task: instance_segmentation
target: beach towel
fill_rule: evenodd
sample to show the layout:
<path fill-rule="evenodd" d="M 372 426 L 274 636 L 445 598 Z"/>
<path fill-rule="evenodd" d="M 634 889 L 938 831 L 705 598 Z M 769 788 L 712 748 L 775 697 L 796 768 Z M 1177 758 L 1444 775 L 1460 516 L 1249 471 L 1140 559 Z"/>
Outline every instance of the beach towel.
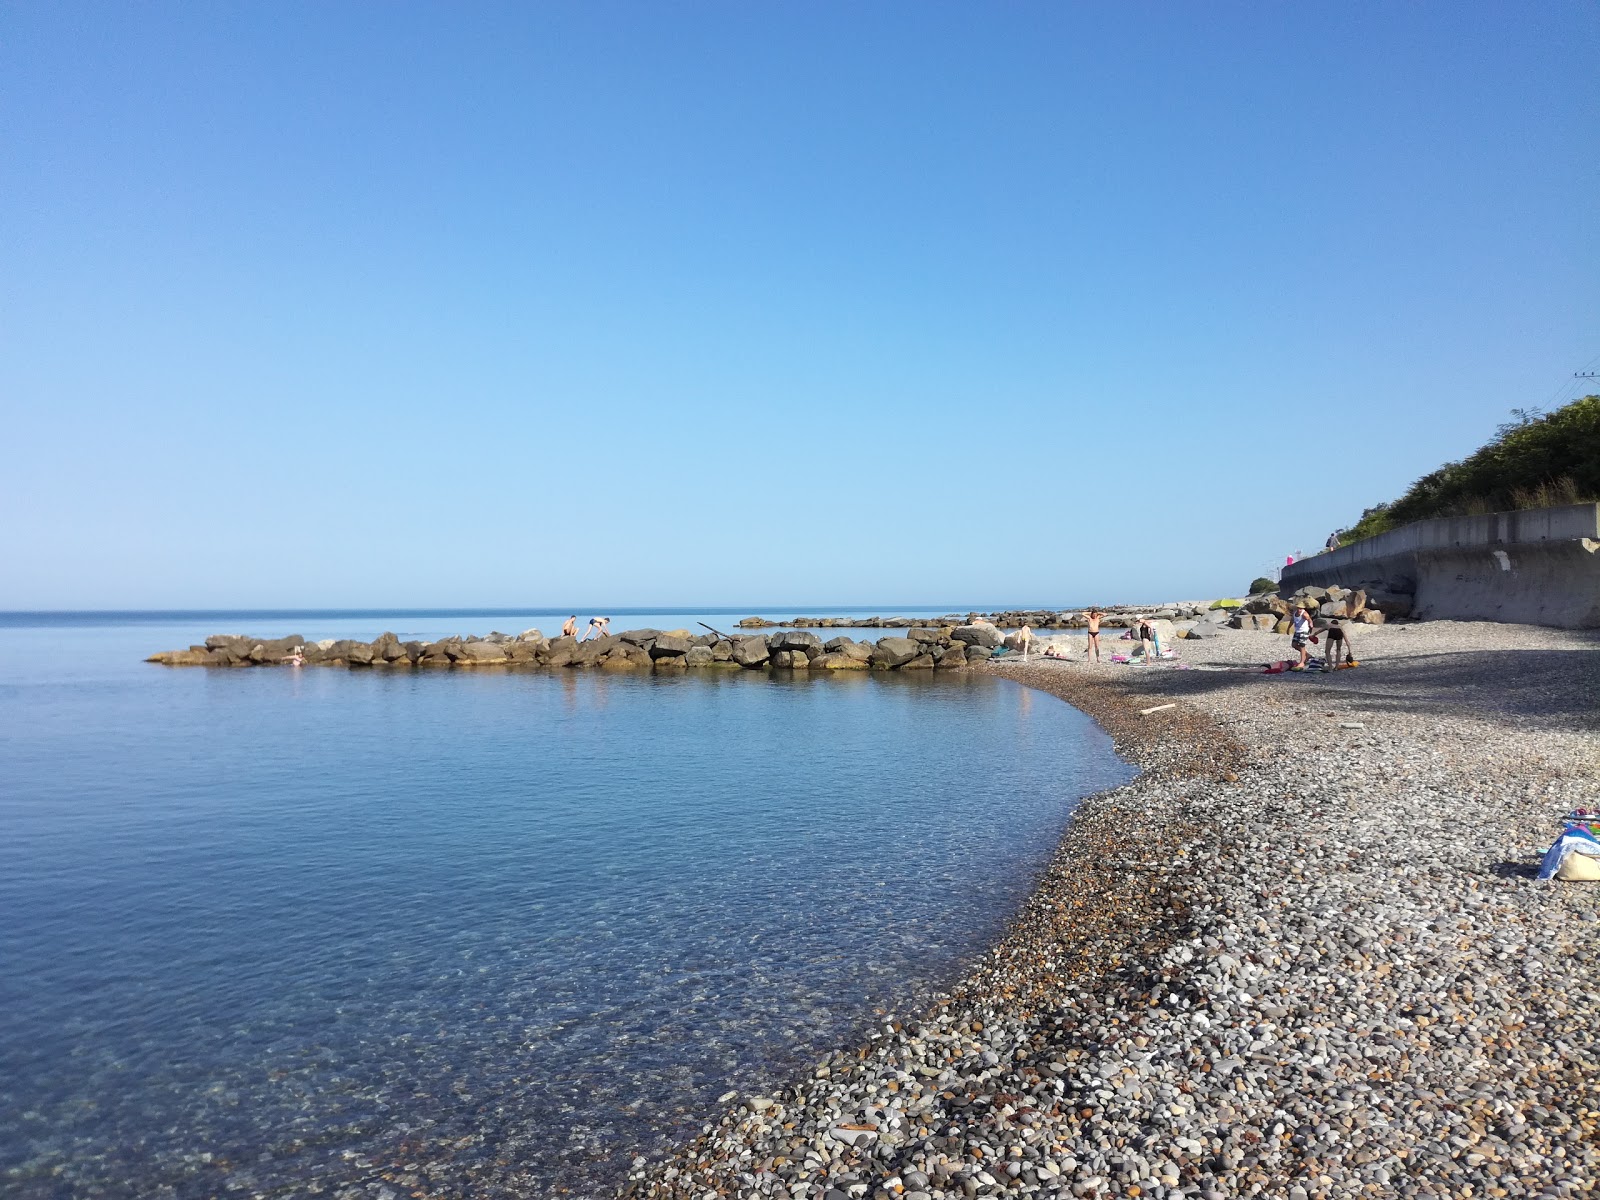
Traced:
<path fill-rule="evenodd" d="M 1575 877 L 1565 871 L 1570 856 L 1575 854 L 1600 860 L 1600 823 L 1594 824 L 1573 823 L 1567 825 L 1544 856 L 1538 876 L 1539 880 L 1548 880 L 1561 874 L 1563 878 Z M 1578 878 L 1600 878 L 1600 869 L 1594 875 L 1576 874 Z M 1583 864 L 1573 864 L 1575 868 Z"/>

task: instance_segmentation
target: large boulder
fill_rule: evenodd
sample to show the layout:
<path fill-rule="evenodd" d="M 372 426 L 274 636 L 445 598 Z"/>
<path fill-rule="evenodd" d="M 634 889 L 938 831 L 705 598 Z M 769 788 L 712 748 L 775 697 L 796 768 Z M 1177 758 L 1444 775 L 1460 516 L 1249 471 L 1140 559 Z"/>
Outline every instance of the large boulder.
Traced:
<path fill-rule="evenodd" d="M 937 663 L 932 653 L 924 653 L 901 665 L 898 669 L 903 670 L 912 670 L 933 669 Z"/>
<path fill-rule="evenodd" d="M 812 650 L 820 652 L 823 645 L 822 640 L 815 634 L 801 630 L 793 630 L 774 635 L 771 640 L 771 646 L 774 651 L 790 650 L 805 653 L 809 657 Z"/>
<path fill-rule="evenodd" d="M 950 634 L 952 639 L 970 646 L 979 646 L 992 650 L 1000 645 L 1000 636 L 997 629 L 991 625 L 970 624 L 955 627 Z"/>
<path fill-rule="evenodd" d="M 940 628 L 922 627 L 909 629 L 907 635 L 911 640 L 928 645 L 937 645 L 948 640 L 949 634 Z"/>
<path fill-rule="evenodd" d="M 990 648 L 979 645 L 967 645 L 965 655 L 968 665 L 986 660 L 992 656 L 994 651 Z"/>
<path fill-rule="evenodd" d="M 660 635 L 660 631 L 652 628 L 642 628 L 623 631 L 615 636 L 633 645 L 647 647 Z"/>
<path fill-rule="evenodd" d="M 649 650 L 651 657 L 657 659 L 686 655 L 695 646 L 691 638 L 673 633 L 663 633 L 656 637 Z"/>
<path fill-rule="evenodd" d="M 730 662 L 733 658 L 733 643 L 727 639 L 719 639 L 711 648 L 713 660 L 719 662 Z"/>
<path fill-rule="evenodd" d="M 503 644 L 486 641 L 464 643 L 458 648 L 455 660 L 459 665 L 465 666 L 503 664 L 508 661 Z"/>
<path fill-rule="evenodd" d="M 453 652 L 459 648 L 461 644 L 458 639 L 442 639 L 442 640 L 424 645 L 419 660 L 421 665 L 438 666 L 449 665 L 453 660 Z M 323 657 L 329 657 L 330 647 L 319 651 Z"/>
<path fill-rule="evenodd" d="M 867 670 L 869 665 L 865 659 L 852 656 L 841 651 L 825 652 L 813 659 L 809 660 L 809 669 L 832 671 L 856 671 Z"/>
<path fill-rule="evenodd" d="M 759 635 L 740 639 L 733 644 L 731 652 L 732 660 L 742 667 L 751 669 L 759 667 L 770 660 L 770 647 L 767 637 Z"/>
<path fill-rule="evenodd" d="M 772 652 L 770 662 L 774 668 L 804 669 L 809 668 L 810 660 L 804 649 L 779 649 Z"/>
<path fill-rule="evenodd" d="M 872 663 L 891 669 L 897 668 L 913 660 L 923 652 L 923 645 L 908 638 L 900 637 L 886 637 L 878 640 L 871 658 Z"/>
<path fill-rule="evenodd" d="M 211 635 L 206 638 L 204 644 L 206 649 L 214 650 L 219 649 L 228 649 L 241 656 L 245 656 L 258 640 L 245 635 Z"/>
<path fill-rule="evenodd" d="M 695 645 L 688 649 L 684 656 L 686 666 L 695 668 L 709 666 L 715 661 L 711 647 L 702 645 Z"/>
<path fill-rule="evenodd" d="M 839 636 L 831 639 L 824 643 L 822 648 L 826 652 L 834 652 L 843 650 L 847 646 L 855 645 L 855 640 L 847 636 Z"/>
<path fill-rule="evenodd" d="M 251 662 L 273 664 L 278 664 L 305 645 L 304 637 L 297 635 L 291 635 L 283 638 L 272 639 L 257 643 L 250 650 L 247 656 Z"/>
<path fill-rule="evenodd" d="M 936 664 L 939 669 L 961 669 L 967 666 L 967 657 L 965 645 L 959 642 L 951 645 L 938 655 Z"/>
<path fill-rule="evenodd" d="M 1362 611 L 1358 619 L 1362 623 L 1370 625 L 1380 625 L 1386 623 L 1386 615 L 1383 610 L 1369 608 Z"/>

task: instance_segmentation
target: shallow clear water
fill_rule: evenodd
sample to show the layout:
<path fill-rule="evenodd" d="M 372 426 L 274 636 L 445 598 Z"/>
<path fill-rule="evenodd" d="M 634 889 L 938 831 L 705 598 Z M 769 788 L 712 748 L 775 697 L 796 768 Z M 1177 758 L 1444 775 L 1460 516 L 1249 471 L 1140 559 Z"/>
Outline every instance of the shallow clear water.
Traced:
<path fill-rule="evenodd" d="M 1075 799 L 1130 775 L 1088 719 L 1056 700 L 986 676 L 783 677 L 747 672 L 662 677 L 533 672 L 158 669 L 137 659 L 227 629 L 319 636 L 507 631 L 552 621 L 409 615 L 403 617 L 0 619 L 0 1192 L 17 1197 L 297 1194 L 382 1182 L 401 1195 L 539 1195 L 559 1184 L 592 1194 L 618 1178 L 631 1154 L 701 1123 L 726 1088 L 758 1089 L 858 1031 L 877 1006 L 906 1004 L 946 982 L 999 931 L 1050 852 Z M 687 625 L 694 614 L 641 614 L 613 624 Z"/>

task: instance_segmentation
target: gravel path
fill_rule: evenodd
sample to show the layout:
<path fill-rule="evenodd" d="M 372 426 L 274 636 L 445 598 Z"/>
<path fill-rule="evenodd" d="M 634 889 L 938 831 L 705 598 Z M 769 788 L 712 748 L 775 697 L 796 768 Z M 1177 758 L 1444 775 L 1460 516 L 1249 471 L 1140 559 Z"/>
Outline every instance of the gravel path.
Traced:
<path fill-rule="evenodd" d="M 1069 700 L 1097 718 L 1144 773 L 1135 783 L 1082 804 L 1054 862 L 1002 943 L 926 1013 L 887 1024 L 863 1045 L 833 1054 L 811 1076 L 766 1097 L 742 1097 L 693 1144 L 662 1163 L 637 1164 L 624 1195 L 712 1200 L 716 1194 L 839 1200 L 1007 1195 L 1169 1197 L 1515 1196 L 1600 1194 L 1600 885 L 1536 883 L 1532 869 L 1568 807 L 1600 802 L 1600 635 L 1483 623 L 1440 622 L 1357 630 L 1358 670 L 1267 676 L 1243 666 L 1287 656 L 1287 637 L 1242 631 L 1178 645 L 1188 669 L 1032 662 L 989 667 Z"/>

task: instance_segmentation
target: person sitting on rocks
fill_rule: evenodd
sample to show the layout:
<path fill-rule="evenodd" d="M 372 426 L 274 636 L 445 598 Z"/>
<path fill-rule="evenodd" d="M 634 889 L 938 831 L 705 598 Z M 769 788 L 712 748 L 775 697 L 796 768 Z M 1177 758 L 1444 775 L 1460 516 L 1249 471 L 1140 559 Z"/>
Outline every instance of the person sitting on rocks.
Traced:
<path fill-rule="evenodd" d="M 568 637 L 577 637 L 577 618 L 575 614 L 570 616 L 563 624 L 561 628 L 561 636 Z"/>
<path fill-rule="evenodd" d="M 1299 652 L 1299 662 L 1289 669 L 1302 672 L 1307 669 L 1313 626 L 1307 609 L 1302 606 L 1294 609 L 1291 619 L 1291 648 Z"/>
<path fill-rule="evenodd" d="M 1330 671 L 1342 666 L 1356 666 L 1356 661 L 1353 654 L 1353 647 L 1347 630 L 1341 624 L 1339 619 L 1333 618 L 1322 634 L 1326 641 L 1323 658 L 1323 671 Z M 1344 661 L 1340 662 L 1341 653 Z"/>

